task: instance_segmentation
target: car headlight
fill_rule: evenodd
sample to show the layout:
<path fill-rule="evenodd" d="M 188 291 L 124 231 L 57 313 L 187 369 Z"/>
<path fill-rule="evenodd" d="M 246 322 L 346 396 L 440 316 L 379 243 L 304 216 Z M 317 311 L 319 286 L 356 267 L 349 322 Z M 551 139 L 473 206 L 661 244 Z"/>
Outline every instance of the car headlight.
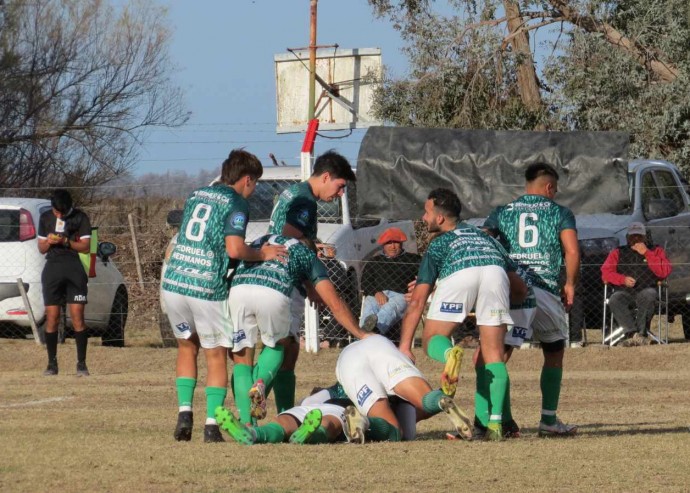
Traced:
<path fill-rule="evenodd" d="M 580 240 L 579 243 L 581 255 L 585 256 L 594 255 L 606 255 L 619 246 L 619 240 L 614 237 L 610 237 L 606 238 L 592 239 L 584 240 Z"/>

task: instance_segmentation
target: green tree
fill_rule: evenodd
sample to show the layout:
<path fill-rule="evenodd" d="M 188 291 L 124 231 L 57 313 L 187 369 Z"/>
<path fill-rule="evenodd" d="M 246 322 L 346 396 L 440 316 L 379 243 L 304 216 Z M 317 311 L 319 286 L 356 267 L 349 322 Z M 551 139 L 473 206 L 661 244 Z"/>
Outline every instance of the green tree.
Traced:
<path fill-rule="evenodd" d="M 51 186 L 88 186 L 102 184 L 132 169 L 139 145 L 151 126 L 175 126 L 184 123 L 188 116 L 183 106 L 180 90 L 169 81 L 173 68 L 167 53 L 171 35 L 166 23 L 165 11 L 144 0 L 133 0 L 117 10 L 109 2 L 97 0 L 5 0 L 0 7 L 0 188 Z"/>

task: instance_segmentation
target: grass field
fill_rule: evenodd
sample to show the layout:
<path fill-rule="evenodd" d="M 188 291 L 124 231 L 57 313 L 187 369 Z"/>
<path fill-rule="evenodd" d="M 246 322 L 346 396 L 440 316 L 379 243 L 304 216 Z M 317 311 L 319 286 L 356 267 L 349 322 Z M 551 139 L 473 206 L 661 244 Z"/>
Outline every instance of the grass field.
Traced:
<path fill-rule="evenodd" d="M 362 446 L 345 444 L 313 446 L 271 445 L 244 447 L 234 443 L 202 444 L 202 426 L 205 407 L 203 385 L 198 386 L 195 398 L 198 425 L 190 443 L 178 443 L 171 439 L 177 413 L 174 389 L 175 350 L 146 347 L 102 348 L 94 342 L 89 348 L 90 378 L 75 378 L 75 349 L 72 339 L 59 348 L 60 376 L 48 378 L 41 375 L 46 360 L 44 350 L 30 341 L 0 340 L 0 441 L 4 455 L 0 461 L 0 492 L 165 491 L 205 492 L 218 491 L 509 491 L 532 492 L 565 491 L 690 491 L 690 344 L 607 349 L 597 346 L 568 350 L 560 408 L 561 418 L 580 425 L 579 436 L 569 439 L 540 439 L 536 435 L 540 404 L 539 380 L 540 350 L 518 350 L 509 366 L 515 419 L 523 426 L 523 438 L 500 443 L 444 441 L 443 437 L 449 426 L 443 414 L 420 424 L 416 442 L 366 444 Z M 303 354 L 298 367 L 298 395 L 305 395 L 313 386 L 333 383 L 337 349 L 325 349 L 317 355 Z M 461 406 L 471 411 L 475 376 L 466 357 L 457 399 Z M 441 368 L 417 351 L 418 366 L 435 382 Z"/>

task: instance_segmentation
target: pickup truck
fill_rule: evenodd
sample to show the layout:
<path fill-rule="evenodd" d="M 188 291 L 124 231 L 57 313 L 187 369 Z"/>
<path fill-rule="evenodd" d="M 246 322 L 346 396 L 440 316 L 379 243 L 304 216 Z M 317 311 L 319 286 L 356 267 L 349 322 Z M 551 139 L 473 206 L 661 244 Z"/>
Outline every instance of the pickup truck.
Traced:
<path fill-rule="evenodd" d="M 690 309 L 685 298 L 690 292 L 690 200 L 688 194 L 688 185 L 675 165 L 667 161 L 660 160 L 636 159 L 628 162 L 628 185 L 630 202 L 625 209 L 615 213 L 577 215 L 576 219 L 582 259 L 582 265 L 578 303 L 571 314 L 571 328 L 576 330 L 583 326 L 592 327 L 600 325 L 603 298 L 600 266 L 612 249 L 625 244 L 627 227 L 631 222 L 641 222 L 646 225 L 650 242 L 664 247 L 668 257 L 673 266 L 673 271 L 668 279 L 669 316 L 682 315 L 682 324 L 685 338 L 690 340 Z"/>
<path fill-rule="evenodd" d="M 417 253 L 417 246 L 413 221 L 409 220 L 390 222 L 385 219 L 357 217 L 356 183 L 347 187 L 347 192 L 340 199 L 329 203 L 319 201 L 318 212 L 319 219 L 318 230 L 318 240 L 325 245 L 321 256 L 338 291 L 357 316 L 360 306 L 360 282 L 364 263 L 379 251 L 379 246 L 376 242 L 379 235 L 388 227 L 395 226 L 403 230 L 409 239 L 404 245 L 405 251 Z M 268 232 L 270 216 L 279 195 L 288 187 L 300 181 L 300 168 L 295 166 L 276 166 L 265 169 L 253 195 L 249 199 L 250 209 L 246 240 L 250 242 Z M 345 331 L 336 322 L 328 309 L 319 312 L 321 338 L 334 342 L 347 337 Z M 165 345 L 170 344 L 171 332 L 167 326 L 167 317 L 161 316 L 161 332 Z M 178 226 L 181 219 L 181 211 L 172 211 L 168 216 L 168 224 L 173 227 Z M 164 260 L 163 269 L 167 266 Z M 161 306 L 164 313 L 166 307 Z"/>

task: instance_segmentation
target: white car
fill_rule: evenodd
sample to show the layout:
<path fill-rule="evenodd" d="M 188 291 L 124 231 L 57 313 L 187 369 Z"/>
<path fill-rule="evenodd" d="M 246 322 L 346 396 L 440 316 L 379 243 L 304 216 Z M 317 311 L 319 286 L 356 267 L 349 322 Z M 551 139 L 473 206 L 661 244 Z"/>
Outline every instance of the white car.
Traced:
<path fill-rule="evenodd" d="M 26 198 L 0 198 L 0 335 L 14 336 L 31 334 L 30 319 L 19 290 L 17 279 L 21 277 L 35 319 L 39 327 L 39 334 L 42 339 L 45 320 L 45 308 L 42 295 L 41 274 L 46 261 L 38 249 L 37 239 L 39 217 L 42 213 L 51 209 L 50 201 L 44 199 Z M 90 334 L 102 337 L 103 346 L 124 347 L 124 332 L 128 309 L 128 295 L 123 277 L 110 259 L 117 249 L 111 242 L 100 242 L 96 257 L 95 276 L 88 280 L 88 303 L 85 308 L 85 322 Z M 65 332 L 71 332 L 71 320 L 67 312 Z"/>

